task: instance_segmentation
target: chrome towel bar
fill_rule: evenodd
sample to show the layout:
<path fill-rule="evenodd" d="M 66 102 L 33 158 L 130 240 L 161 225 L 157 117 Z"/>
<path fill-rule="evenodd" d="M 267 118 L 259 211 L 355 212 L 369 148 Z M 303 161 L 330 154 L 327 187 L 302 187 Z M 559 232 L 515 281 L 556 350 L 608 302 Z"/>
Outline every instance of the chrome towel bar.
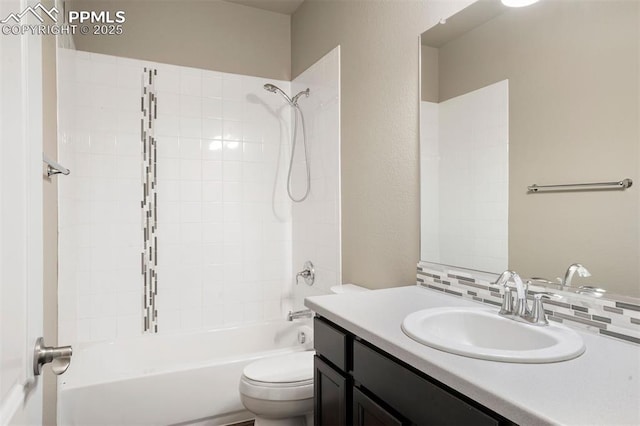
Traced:
<path fill-rule="evenodd" d="M 610 182 L 586 183 L 551 185 L 541 185 L 533 184 L 527 188 L 529 193 L 534 193 L 548 191 L 576 191 L 599 190 L 623 190 L 632 186 L 633 182 L 631 178 L 626 178 L 620 181 Z"/>
<path fill-rule="evenodd" d="M 68 175 L 70 174 L 70 170 L 61 165 L 55 161 L 49 159 L 43 152 L 43 162 L 47 164 L 47 176 L 50 177 L 59 174 Z"/>

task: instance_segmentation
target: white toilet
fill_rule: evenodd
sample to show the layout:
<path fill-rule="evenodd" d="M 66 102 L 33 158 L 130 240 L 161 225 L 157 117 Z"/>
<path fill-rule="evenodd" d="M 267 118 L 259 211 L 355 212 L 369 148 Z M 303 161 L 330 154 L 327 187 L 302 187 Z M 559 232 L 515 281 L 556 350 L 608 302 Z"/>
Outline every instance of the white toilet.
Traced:
<path fill-rule="evenodd" d="M 304 351 L 260 360 L 252 363 L 245 367 L 240 382 L 239 388 L 242 404 L 255 415 L 255 426 L 313 426 L 313 361 L 314 351 Z"/>
<path fill-rule="evenodd" d="M 254 362 L 245 367 L 240 382 L 239 388 L 241 400 L 246 409 L 255 415 L 255 426 L 313 426 L 313 402 L 314 390 L 313 377 L 314 373 L 313 360 L 316 351 L 305 351 L 279 356 L 271 357 Z M 344 284 L 331 287 L 331 292 L 335 294 L 366 291 L 368 289 L 352 284 Z"/>

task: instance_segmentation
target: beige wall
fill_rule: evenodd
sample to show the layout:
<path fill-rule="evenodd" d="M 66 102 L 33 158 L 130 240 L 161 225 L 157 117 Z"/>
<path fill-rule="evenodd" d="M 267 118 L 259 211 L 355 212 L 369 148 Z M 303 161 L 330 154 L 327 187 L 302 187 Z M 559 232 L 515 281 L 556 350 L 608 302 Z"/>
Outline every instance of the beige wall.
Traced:
<path fill-rule="evenodd" d="M 542 276 L 551 279 L 562 276 L 569 263 L 582 262 L 594 276 L 579 282 L 601 285 L 615 292 L 640 296 L 638 202 L 638 186 L 626 191 L 541 194 L 528 195 L 525 188 L 534 183 L 542 184 L 608 181 L 630 177 L 637 183 L 640 136 L 638 121 L 640 92 L 638 55 L 640 2 L 580 2 L 546 1 L 525 10 L 505 14 L 443 46 L 439 51 L 441 101 L 507 78 L 510 92 L 510 152 L 509 267 L 526 276 Z"/>
<path fill-rule="evenodd" d="M 419 159 L 418 154 L 419 92 L 419 34 L 443 17 L 447 17 L 469 2 L 451 1 L 386 0 L 382 1 L 306 0 L 292 17 L 292 76 L 296 76 L 336 46 L 341 45 L 341 144 L 343 282 L 352 282 L 371 288 L 390 287 L 415 283 L 415 270 L 419 257 Z"/>
<path fill-rule="evenodd" d="M 421 49 L 421 100 L 429 102 L 439 102 L 439 62 L 438 57 L 439 53 L 439 49 L 423 45 L 422 44 Z"/>
<path fill-rule="evenodd" d="M 43 186 L 43 248 L 44 252 L 43 263 L 43 335 L 46 345 L 55 346 L 62 342 L 58 342 L 57 326 L 58 322 L 57 301 L 57 258 L 58 254 L 57 223 L 58 218 L 57 211 L 57 177 L 50 179 L 44 177 Z M 43 93 L 43 151 L 52 159 L 57 158 L 57 106 L 56 73 L 56 41 L 54 36 L 45 36 L 42 41 Z M 52 426 L 56 424 L 56 405 L 57 379 L 49 367 L 44 367 L 43 372 L 43 425 Z"/>
<path fill-rule="evenodd" d="M 290 16 L 216 0 L 127 0 L 67 0 L 67 10 L 122 10 L 126 12 L 126 21 L 123 25 L 125 33 L 117 36 L 81 35 L 77 34 L 74 38 L 77 49 L 87 51 L 232 73 L 237 73 L 268 78 L 290 80 Z"/>

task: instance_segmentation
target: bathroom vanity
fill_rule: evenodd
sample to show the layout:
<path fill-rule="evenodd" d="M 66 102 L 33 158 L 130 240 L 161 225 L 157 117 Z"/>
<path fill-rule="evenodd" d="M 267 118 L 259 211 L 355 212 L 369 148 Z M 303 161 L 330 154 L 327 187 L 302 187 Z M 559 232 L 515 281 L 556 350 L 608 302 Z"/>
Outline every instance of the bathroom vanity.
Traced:
<path fill-rule="evenodd" d="M 374 345 L 321 317 L 315 317 L 314 324 L 316 357 L 314 361 L 315 407 L 315 425 L 360 425 L 445 424 L 501 425 L 513 424 L 496 413 L 435 380 L 429 376 L 381 350 Z"/>
<path fill-rule="evenodd" d="M 315 413 L 317 425 L 376 424 L 392 425 L 411 424 L 465 424 L 482 425 L 521 424 L 640 424 L 640 346 L 578 331 L 587 346 L 585 353 L 573 360 L 541 364 L 529 364 L 489 361 L 452 354 L 423 345 L 407 337 L 401 329 L 402 320 L 410 313 L 426 308 L 445 307 L 474 307 L 476 303 L 415 286 L 351 294 L 311 297 L 304 303 L 318 314 L 314 321 L 316 354 L 315 363 Z"/>

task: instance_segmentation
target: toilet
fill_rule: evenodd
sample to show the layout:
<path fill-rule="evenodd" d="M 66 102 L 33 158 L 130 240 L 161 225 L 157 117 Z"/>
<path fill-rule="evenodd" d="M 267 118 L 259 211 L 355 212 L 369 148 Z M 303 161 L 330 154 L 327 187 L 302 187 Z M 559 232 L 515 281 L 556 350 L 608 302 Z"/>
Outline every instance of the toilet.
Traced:
<path fill-rule="evenodd" d="M 316 351 L 305 351 L 262 359 L 246 366 L 241 377 L 239 388 L 241 400 L 246 409 L 255 414 L 255 426 L 313 426 L 313 404 L 314 390 L 313 377 L 314 373 L 313 358 Z M 331 292 L 336 294 L 367 291 L 368 289 L 352 284 L 342 284 L 331 288 Z"/>
<path fill-rule="evenodd" d="M 268 358 L 253 362 L 245 367 L 240 382 L 239 388 L 241 400 L 246 409 L 255 415 L 255 426 L 313 426 L 313 363 L 314 351 L 305 351 Z"/>

